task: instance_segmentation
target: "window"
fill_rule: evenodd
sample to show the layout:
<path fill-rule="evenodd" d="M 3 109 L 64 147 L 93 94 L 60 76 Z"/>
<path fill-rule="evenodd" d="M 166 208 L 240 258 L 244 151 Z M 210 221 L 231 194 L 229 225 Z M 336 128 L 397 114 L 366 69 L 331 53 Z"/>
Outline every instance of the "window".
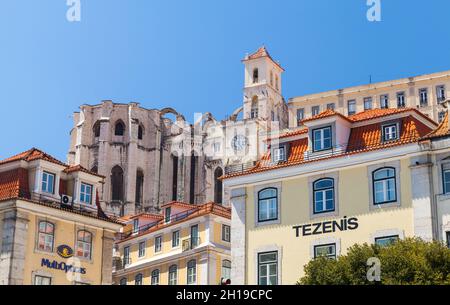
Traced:
<path fill-rule="evenodd" d="M 38 244 L 38 249 L 41 250 L 51 252 L 53 251 L 54 239 L 54 224 L 51 223 L 46 221 L 42 221 L 40 222 L 39 223 Z"/>
<path fill-rule="evenodd" d="M 271 111 L 271 120 L 274 121 L 275 121 L 275 115 L 274 111 Z"/>
<path fill-rule="evenodd" d="M 399 236 L 397 235 L 392 235 L 394 236 L 390 236 L 375 238 L 375 244 L 382 247 L 388 246 L 394 243 L 399 240 Z"/>
<path fill-rule="evenodd" d="M 101 129 L 100 122 L 98 121 L 94 124 L 93 128 L 94 138 L 99 138 L 101 133 Z"/>
<path fill-rule="evenodd" d="M 253 83 L 258 83 L 259 73 L 258 69 L 256 67 L 253 71 Z"/>
<path fill-rule="evenodd" d="M 165 210 L 165 221 L 166 223 L 170 222 L 171 218 L 171 207 L 167 207 Z"/>
<path fill-rule="evenodd" d="M 348 103 L 348 115 L 352 115 L 356 113 L 356 101 L 354 100 L 349 100 Z"/>
<path fill-rule="evenodd" d="M 145 248 L 146 244 L 145 241 L 143 241 L 139 243 L 139 247 L 138 254 L 139 257 L 144 257 L 145 255 Z"/>
<path fill-rule="evenodd" d="M 80 201 L 81 203 L 90 204 L 92 203 L 92 185 L 87 184 L 85 183 L 81 183 L 80 192 Z"/>
<path fill-rule="evenodd" d="M 191 250 L 199 245 L 199 238 L 198 225 L 193 225 L 195 226 L 191 226 L 191 233 L 190 237 L 191 241 Z"/>
<path fill-rule="evenodd" d="M 169 267 L 169 277 L 168 284 L 171 285 L 177 285 L 177 265 L 173 265 Z"/>
<path fill-rule="evenodd" d="M 438 114 L 438 122 L 441 123 L 444 119 L 447 112 L 445 111 L 440 111 Z"/>
<path fill-rule="evenodd" d="M 163 237 L 159 236 L 155 238 L 155 252 L 160 252 L 162 249 L 162 238 Z"/>
<path fill-rule="evenodd" d="M 277 285 L 278 281 L 278 252 L 269 252 L 265 253 L 258 253 L 258 285 Z"/>
<path fill-rule="evenodd" d="M 380 107 L 381 109 L 385 109 L 389 108 L 389 96 L 387 95 L 381 95 L 380 98 Z"/>
<path fill-rule="evenodd" d="M 275 162 L 286 161 L 286 157 L 285 148 L 283 145 L 282 147 L 276 148 L 273 149 L 273 162 Z"/>
<path fill-rule="evenodd" d="M 217 142 L 213 143 L 213 149 L 214 153 L 219 153 L 221 148 L 221 144 L 220 142 Z"/>
<path fill-rule="evenodd" d="M 336 259 L 336 245 L 334 242 L 333 244 L 321 245 L 314 246 L 314 258 L 323 257 L 329 258 L 332 259 Z"/>
<path fill-rule="evenodd" d="M 405 97 L 405 93 L 403 92 L 398 92 L 397 95 L 397 107 L 400 108 L 404 108 L 406 105 Z"/>
<path fill-rule="evenodd" d="M 277 193 L 277 188 L 267 188 L 258 192 L 258 222 L 262 222 L 274 220 L 278 219 L 278 210 L 277 212 L 278 207 L 277 200 L 278 202 Z"/>
<path fill-rule="evenodd" d="M 142 170 L 138 169 L 136 173 L 135 195 L 135 204 L 139 206 L 140 205 L 143 203 L 143 196 L 144 178 L 144 174 Z"/>
<path fill-rule="evenodd" d="M 142 285 L 143 279 L 143 275 L 141 274 L 137 274 L 135 277 L 135 285 Z"/>
<path fill-rule="evenodd" d="M 231 279 L 231 261 L 229 260 L 223 260 L 222 265 L 222 278 L 225 279 Z"/>
<path fill-rule="evenodd" d="M 251 110 L 250 117 L 251 119 L 255 119 L 258 118 L 258 106 L 259 108 L 258 101 L 258 97 L 256 96 L 255 95 L 252 99 Z"/>
<path fill-rule="evenodd" d="M 54 194 L 55 176 L 56 175 L 47 172 L 43 172 L 42 179 L 42 191 L 46 193 L 53 194 Z"/>
<path fill-rule="evenodd" d="M 442 102 L 445 101 L 445 95 L 446 97 L 445 90 L 445 86 L 443 85 L 441 85 L 436 87 L 437 100 L 438 102 Z"/>
<path fill-rule="evenodd" d="M 116 123 L 115 128 L 115 136 L 123 136 L 124 134 L 125 129 L 125 125 L 120 121 Z"/>
<path fill-rule="evenodd" d="M 136 217 L 133 221 L 133 233 L 138 233 L 139 231 L 139 219 L 137 218 Z"/>
<path fill-rule="evenodd" d="M 365 112 L 367 110 L 369 110 L 373 108 L 372 103 L 372 97 L 367 97 L 365 98 L 364 99 L 364 108 Z"/>
<path fill-rule="evenodd" d="M 222 240 L 228 242 L 230 242 L 230 226 L 226 225 L 222 225 Z"/>
<path fill-rule="evenodd" d="M 311 112 L 312 112 L 312 116 L 315 116 L 319 114 L 320 110 L 320 106 L 313 106 Z"/>
<path fill-rule="evenodd" d="M 223 183 L 221 179 L 220 179 L 223 175 L 223 170 L 221 167 L 217 167 L 215 171 L 214 172 L 214 184 L 215 182 L 214 189 L 214 201 L 215 203 L 219 203 L 221 204 L 223 200 L 222 195 L 223 197 Z"/>
<path fill-rule="evenodd" d="M 124 186 L 123 179 L 123 171 L 121 167 L 119 166 L 114 166 L 111 172 L 111 192 L 112 200 L 115 201 L 123 201 L 123 193 L 124 195 L 123 188 L 123 184 Z"/>
<path fill-rule="evenodd" d="M 127 285 L 127 279 L 126 278 L 122 278 L 120 281 L 120 285 Z"/>
<path fill-rule="evenodd" d="M 393 124 L 389 125 L 383 126 L 383 141 L 388 141 L 397 140 L 399 136 L 398 132 L 398 128 L 397 124 Z"/>
<path fill-rule="evenodd" d="M 78 231 L 77 236 L 77 256 L 82 258 L 91 259 L 92 241 L 92 235 L 89 231 L 81 230 L 83 231 Z"/>
<path fill-rule="evenodd" d="M 172 233 L 172 247 L 174 248 L 179 246 L 180 244 L 180 231 L 175 231 L 173 232 Z"/>
<path fill-rule="evenodd" d="M 335 103 L 328 103 L 327 105 L 327 109 L 330 110 L 335 110 Z"/>
<path fill-rule="evenodd" d="M 142 126 L 140 124 L 138 127 L 138 140 L 142 140 L 143 138 L 144 130 Z"/>
<path fill-rule="evenodd" d="M 447 163 L 443 164 L 442 168 L 443 184 L 444 194 L 449 194 L 450 192 L 450 163 Z"/>
<path fill-rule="evenodd" d="M 324 150 L 331 149 L 332 145 L 332 142 L 331 127 L 324 127 L 326 128 L 322 128 L 313 130 L 313 151 L 320 151 Z"/>
<path fill-rule="evenodd" d="M 126 247 L 124 247 L 124 256 L 123 261 L 124 259 L 123 265 L 125 266 L 130 264 L 131 263 L 130 254 L 130 247 L 128 246 Z"/>
<path fill-rule="evenodd" d="M 43 276 L 36 275 L 34 278 L 34 285 L 51 285 L 51 277 Z"/>
<path fill-rule="evenodd" d="M 424 88 L 419 90 L 419 94 L 420 106 L 423 107 L 428 105 L 428 89 Z"/>
<path fill-rule="evenodd" d="M 373 172 L 373 192 L 374 204 L 383 204 L 397 201 L 396 200 L 396 187 L 395 168 L 383 168 L 377 170 Z"/>
<path fill-rule="evenodd" d="M 159 269 L 156 269 L 152 271 L 151 276 L 151 285 L 159 285 L 160 273 Z"/>
<path fill-rule="evenodd" d="M 318 180 L 313 183 L 313 196 L 314 214 L 329 212 L 335 210 L 334 195 L 334 179 L 330 178 L 326 178 Z"/>
<path fill-rule="evenodd" d="M 300 126 L 301 122 L 304 118 L 304 108 L 300 108 L 298 109 L 297 110 L 297 125 Z"/>
<path fill-rule="evenodd" d="M 187 265 L 187 283 L 188 285 L 197 283 L 196 282 L 196 261 L 194 260 L 190 260 Z"/>

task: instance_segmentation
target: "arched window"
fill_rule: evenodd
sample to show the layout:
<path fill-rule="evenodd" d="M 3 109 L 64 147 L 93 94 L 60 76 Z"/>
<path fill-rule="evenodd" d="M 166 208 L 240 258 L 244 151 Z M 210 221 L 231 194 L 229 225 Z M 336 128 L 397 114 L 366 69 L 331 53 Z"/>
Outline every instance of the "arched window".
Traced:
<path fill-rule="evenodd" d="M 77 255 L 78 257 L 82 257 L 87 259 L 91 259 L 92 245 L 92 233 L 89 232 L 84 230 L 80 230 L 77 234 Z"/>
<path fill-rule="evenodd" d="M 178 156 L 172 155 L 172 170 L 173 168 L 172 177 L 172 200 L 175 201 L 177 200 L 178 186 Z"/>
<path fill-rule="evenodd" d="M 215 185 L 214 190 L 214 199 L 215 203 L 222 203 L 222 199 L 223 187 L 222 180 L 218 179 L 222 176 L 223 176 L 223 172 L 222 168 L 219 167 L 215 169 L 214 176 L 214 181 Z"/>
<path fill-rule="evenodd" d="M 334 179 L 330 178 L 327 178 L 318 180 L 313 183 L 313 198 L 314 212 L 315 214 L 333 211 L 335 210 L 334 185 Z"/>
<path fill-rule="evenodd" d="M 39 224 L 38 245 L 38 249 L 44 251 L 53 252 L 54 240 L 54 224 L 51 223 L 46 221 L 40 221 Z"/>
<path fill-rule="evenodd" d="M 117 165 L 112 169 L 111 174 L 111 180 L 112 200 L 115 201 L 123 201 L 123 171 L 121 167 Z"/>
<path fill-rule="evenodd" d="M 98 121 L 94 124 L 93 128 L 94 138 L 96 138 L 100 137 L 100 122 Z"/>
<path fill-rule="evenodd" d="M 169 275 L 168 284 L 171 285 L 177 285 L 177 265 L 171 265 L 169 268 Z"/>
<path fill-rule="evenodd" d="M 187 284 L 195 284 L 196 282 L 196 260 L 190 260 L 187 265 Z"/>
<path fill-rule="evenodd" d="M 135 285 L 142 285 L 143 281 L 143 275 L 140 273 L 136 275 L 135 278 Z"/>
<path fill-rule="evenodd" d="M 256 67 L 253 71 L 253 83 L 258 83 L 259 75 L 258 67 L 257 69 Z"/>
<path fill-rule="evenodd" d="M 259 97 L 255 96 L 252 98 L 251 109 L 250 115 L 251 119 L 259 118 L 258 117 L 258 109 L 259 107 L 258 98 Z"/>
<path fill-rule="evenodd" d="M 117 123 L 116 121 L 115 128 L 115 135 L 118 136 L 123 136 L 125 131 L 125 126 L 123 122 L 122 121 L 118 121 Z"/>
<path fill-rule="evenodd" d="M 374 204 L 383 204 L 397 201 L 396 200 L 396 185 L 395 168 L 388 167 L 382 168 L 377 170 L 372 173 L 373 177 L 373 196 Z"/>
<path fill-rule="evenodd" d="M 151 285 L 159 285 L 160 275 L 160 273 L 159 269 L 156 269 L 152 271 L 151 276 Z"/>
<path fill-rule="evenodd" d="M 144 178 L 144 174 L 142 170 L 137 170 L 136 177 L 136 184 L 135 203 L 137 205 L 142 205 L 143 201 L 143 192 Z"/>
<path fill-rule="evenodd" d="M 223 260 L 222 265 L 222 278 L 226 280 L 227 279 L 231 279 L 231 261 L 229 260 Z"/>
<path fill-rule="evenodd" d="M 258 222 L 272 221 L 278 219 L 278 198 L 277 194 L 278 192 L 276 188 L 267 188 L 258 192 Z"/>
<path fill-rule="evenodd" d="M 198 157 L 196 156 L 194 151 L 191 152 L 191 157 L 190 176 L 190 203 L 194 204 L 195 203 L 196 195 L 195 197 L 196 187 L 196 173 L 198 161 Z"/>
<path fill-rule="evenodd" d="M 138 128 L 138 139 L 141 140 L 143 139 L 144 129 L 142 125 L 139 125 Z"/>
<path fill-rule="evenodd" d="M 120 285 L 127 285 L 127 279 L 125 278 L 121 278 L 120 283 Z"/>

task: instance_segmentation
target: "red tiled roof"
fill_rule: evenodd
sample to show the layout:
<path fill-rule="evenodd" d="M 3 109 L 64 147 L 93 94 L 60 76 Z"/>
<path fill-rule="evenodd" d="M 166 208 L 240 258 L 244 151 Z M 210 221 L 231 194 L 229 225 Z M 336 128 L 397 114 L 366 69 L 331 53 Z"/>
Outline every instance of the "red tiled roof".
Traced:
<path fill-rule="evenodd" d="M 302 128 L 296 130 L 288 131 L 277 136 L 274 136 L 270 138 L 267 140 L 268 142 L 274 139 L 281 139 L 295 136 L 303 134 L 305 134 L 309 131 L 308 130 L 307 128 Z"/>
<path fill-rule="evenodd" d="M 73 166 L 69 166 L 63 171 L 66 173 L 78 172 L 79 171 L 83 172 L 100 177 L 101 178 L 105 178 L 105 176 L 98 174 L 89 170 L 85 168 L 80 165 L 71 165 Z"/>
<path fill-rule="evenodd" d="M 21 168 L 17 168 L 9 171 L 0 173 L 0 200 L 14 198 L 19 197 L 23 194 L 28 194 L 28 173 L 26 169 Z"/>
<path fill-rule="evenodd" d="M 189 208 L 189 209 L 193 208 L 197 208 L 198 206 L 193 204 L 182 202 L 177 201 L 173 201 L 171 202 L 166 203 L 160 206 L 162 207 L 160 208 L 165 207 L 170 205 L 171 206 L 177 206 L 185 208 Z"/>
<path fill-rule="evenodd" d="M 273 59 L 269 53 L 265 46 L 261 46 L 258 50 L 250 55 L 249 55 L 242 61 L 252 60 L 264 57 L 268 57 L 269 58 L 279 67 L 284 71 L 280 64 L 273 60 Z"/>
<path fill-rule="evenodd" d="M 448 112 L 446 112 L 445 116 L 441 123 L 439 124 L 437 128 L 423 137 L 422 140 L 432 139 L 442 137 L 449 136 L 450 134 L 449 126 L 448 122 L 449 118 Z"/>
<path fill-rule="evenodd" d="M 331 109 L 328 109 L 310 118 L 305 119 L 301 121 L 302 123 L 311 121 L 325 118 L 333 116 L 338 116 L 348 121 L 352 121 L 349 118 L 343 115 L 342 114 Z"/>
<path fill-rule="evenodd" d="M 0 165 L 1 165 L 12 162 L 21 160 L 29 162 L 31 161 L 40 159 L 48 161 L 59 165 L 66 166 L 68 166 L 67 165 L 48 154 L 36 148 L 31 148 L 31 149 L 6 159 L 0 161 Z"/>

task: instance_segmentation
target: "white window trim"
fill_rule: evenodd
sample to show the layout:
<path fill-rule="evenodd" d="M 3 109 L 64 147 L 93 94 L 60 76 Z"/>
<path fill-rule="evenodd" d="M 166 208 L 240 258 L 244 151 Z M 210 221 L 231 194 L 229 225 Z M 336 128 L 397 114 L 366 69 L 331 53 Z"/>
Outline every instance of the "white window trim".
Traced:
<path fill-rule="evenodd" d="M 382 230 L 378 230 L 371 234 L 370 238 L 369 243 L 374 244 L 375 244 L 375 240 L 379 238 L 385 237 L 398 235 L 400 240 L 405 238 L 405 235 L 403 230 L 399 229 L 386 229 Z"/>
<path fill-rule="evenodd" d="M 335 216 L 339 216 L 339 172 L 334 172 L 332 173 L 322 174 L 308 177 L 309 197 L 309 203 L 310 219 L 322 218 L 326 217 Z M 334 205 L 335 207 L 334 211 L 319 213 L 314 214 L 314 182 L 321 179 L 325 179 L 326 178 L 332 178 L 334 181 Z"/>
<path fill-rule="evenodd" d="M 369 184 L 369 211 L 378 210 L 389 208 L 396 208 L 401 206 L 401 187 L 400 178 L 401 166 L 400 161 L 394 161 L 368 166 L 367 168 L 367 172 Z M 384 167 L 391 167 L 395 169 L 395 175 L 396 197 L 396 201 L 394 202 L 382 204 L 375 204 L 373 196 L 373 172 Z"/>
<path fill-rule="evenodd" d="M 254 284 L 258 286 L 259 280 L 259 266 L 258 261 L 259 263 L 258 257 L 260 253 L 271 252 L 278 252 L 277 257 L 277 285 L 282 285 L 282 271 L 283 251 L 283 247 L 275 244 L 271 244 L 273 245 L 267 245 L 259 247 L 255 249 L 253 254 L 254 258 L 254 264 L 255 280 Z"/>
<path fill-rule="evenodd" d="M 318 246 L 331 244 L 335 244 L 336 256 L 337 259 L 341 254 L 341 240 L 340 238 L 330 237 L 325 237 L 323 238 L 314 239 L 311 243 L 310 246 L 310 258 L 314 260 L 315 254 L 315 247 Z"/>
<path fill-rule="evenodd" d="M 281 182 L 277 182 L 277 183 L 261 185 L 256 187 L 254 187 L 254 219 L 255 225 L 256 227 L 276 224 L 280 224 L 281 222 L 281 202 L 282 184 Z M 277 219 L 269 221 L 259 222 L 258 219 L 259 208 L 258 195 L 259 191 L 260 191 L 266 188 L 276 188 L 277 190 Z"/>

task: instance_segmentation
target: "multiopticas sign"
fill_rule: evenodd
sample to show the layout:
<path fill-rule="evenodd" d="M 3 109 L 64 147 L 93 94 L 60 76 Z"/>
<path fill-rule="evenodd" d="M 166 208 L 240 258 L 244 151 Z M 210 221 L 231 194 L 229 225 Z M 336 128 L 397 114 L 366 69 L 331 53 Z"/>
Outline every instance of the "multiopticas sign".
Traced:
<path fill-rule="evenodd" d="M 317 235 L 329 233 L 333 233 L 337 231 L 342 231 L 353 230 L 357 229 L 359 225 L 356 217 L 347 218 L 345 215 L 342 219 L 338 220 L 326 221 L 303 225 L 293 226 L 293 228 L 296 232 L 296 237 L 303 236 Z"/>
<path fill-rule="evenodd" d="M 85 268 L 77 267 L 73 265 L 67 264 L 64 262 L 51 261 L 48 259 L 42 258 L 41 262 L 41 266 L 46 266 L 47 268 L 59 270 L 63 271 L 66 273 L 71 272 L 83 274 L 86 274 L 86 270 Z"/>

